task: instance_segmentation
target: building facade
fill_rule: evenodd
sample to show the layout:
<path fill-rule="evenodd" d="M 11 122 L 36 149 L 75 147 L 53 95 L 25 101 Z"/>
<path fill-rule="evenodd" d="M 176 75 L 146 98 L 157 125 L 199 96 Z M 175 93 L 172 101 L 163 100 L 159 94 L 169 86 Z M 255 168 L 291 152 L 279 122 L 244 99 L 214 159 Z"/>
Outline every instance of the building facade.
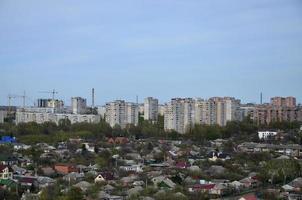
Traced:
<path fill-rule="evenodd" d="M 170 102 L 165 105 L 164 122 L 164 127 L 166 131 L 171 131 L 173 130 L 179 133 L 183 134 L 190 130 L 190 128 L 192 128 L 194 124 L 194 100 L 190 98 L 173 98 Z"/>
<path fill-rule="evenodd" d="M 0 123 L 4 123 L 4 121 L 7 116 L 8 112 L 4 110 L 0 110 Z"/>
<path fill-rule="evenodd" d="M 214 97 L 207 100 L 198 98 L 197 99 L 187 98 L 175 98 L 165 105 L 164 122 L 165 130 L 172 130 L 176 131 L 180 133 L 185 133 L 189 131 L 195 124 L 208 125 L 213 125 L 217 124 L 221 126 L 225 126 L 228 121 L 242 120 L 240 109 L 240 100 L 236 99 L 232 97 Z"/>
<path fill-rule="evenodd" d="M 195 123 L 198 124 L 203 124 L 212 125 L 217 123 L 216 115 L 216 111 L 217 111 L 215 102 L 211 100 L 197 99 L 195 101 Z"/>
<path fill-rule="evenodd" d="M 54 99 L 55 100 L 49 99 L 38 99 L 37 102 L 37 107 L 42 108 L 49 108 L 62 109 L 64 106 L 64 102 L 62 100 Z"/>
<path fill-rule="evenodd" d="M 213 97 L 209 99 L 213 101 L 214 101 L 216 106 L 216 123 L 221 126 L 225 126 L 226 125 L 228 121 L 233 121 L 240 120 L 240 100 L 236 99 L 233 97 Z"/>
<path fill-rule="evenodd" d="M 255 106 L 254 112 L 251 114 L 253 120 L 258 124 L 269 124 L 275 122 L 279 122 L 286 121 L 290 122 L 297 121 L 302 121 L 302 107 L 296 105 L 296 98 L 294 97 L 272 97 L 271 100 L 270 104 L 263 104 Z"/>
<path fill-rule="evenodd" d="M 80 114 L 60 113 L 53 113 L 51 108 L 50 110 L 45 110 L 45 112 L 36 112 L 32 109 L 31 111 L 22 109 L 17 109 L 16 116 L 16 124 L 22 123 L 35 122 L 39 124 L 47 122 L 53 122 L 57 124 L 58 125 L 60 120 L 66 119 L 70 120 L 71 124 L 78 123 L 86 122 L 87 123 L 96 123 L 100 122 L 100 116 L 98 115 L 84 115 Z"/>
<path fill-rule="evenodd" d="M 294 108 L 288 107 L 277 106 L 269 105 L 260 105 L 255 108 L 255 110 L 253 114 L 253 120 L 258 124 L 269 124 L 275 122 L 287 121 L 289 122 L 298 121 L 302 121 L 302 108 L 298 107 L 292 107 Z"/>
<path fill-rule="evenodd" d="M 75 114 L 84 114 L 87 110 L 87 103 L 86 99 L 79 97 L 72 97 L 71 100 L 71 105 L 72 113 Z"/>
<path fill-rule="evenodd" d="M 272 106 L 281 107 L 287 107 L 292 108 L 296 107 L 296 98 L 294 97 L 275 97 L 271 98 L 271 104 Z"/>
<path fill-rule="evenodd" d="M 151 97 L 147 97 L 146 99 L 145 97 L 144 104 L 144 120 L 153 121 L 151 122 L 156 122 L 158 119 L 158 99 L 153 98 Z"/>
<path fill-rule="evenodd" d="M 106 104 L 105 120 L 112 128 L 116 125 L 123 127 L 121 128 L 125 128 L 127 124 L 131 124 L 136 125 L 138 124 L 138 120 L 139 114 L 138 105 L 134 103 L 125 102 L 124 100 L 115 100 L 117 101 L 110 102 Z"/>

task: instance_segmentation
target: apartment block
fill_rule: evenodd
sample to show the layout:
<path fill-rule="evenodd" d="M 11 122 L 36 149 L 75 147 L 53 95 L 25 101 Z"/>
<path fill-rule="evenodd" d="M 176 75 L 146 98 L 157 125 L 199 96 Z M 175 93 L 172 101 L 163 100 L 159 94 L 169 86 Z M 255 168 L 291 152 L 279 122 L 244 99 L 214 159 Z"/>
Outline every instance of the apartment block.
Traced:
<path fill-rule="evenodd" d="M 124 100 L 117 100 L 106 104 L 106 109 L 105 116 L 106 122 L 110 124 L 111 127 L 115 127 L 113 126 L 118 125 L 124 128 L 125 128 L 127 124 L 132 124 L 137 125 L 138 123 L 138 113 L 139 109 L 137 104 L 125 102 Z"/>
<path fill-rule="evenodd" d="M 87 110 L 87 104 L 86 99 L 79 97 L 72 97 L 71 100 L 71 105 L 72 113 L 75 114 L 84 114 Z"/>
<path fill-rule="evenodd" d="M 58 125 L 60 120 L 63 119 L 69 119 L 72 124 L 77 123 L 85 122 L 88 123 L 96 123 L 100 122 L 100 116 L 96 115 L 84 115 L 80 114 L 60 113 L 53 113 L 52 110 L 54 109 L 45 108 L 43 113 L 41 109 L 28 109 L 26 110 L 22 108 L 23 109 L 17 109 L 16 116 L 16 124 L 22 123 L 35 122 L 39 124 L 47 122 L 53 122 L 57 124 Z"/>
<path fill-rule="evenodd" d="M 287 107 L 268 105 L 261 105 L 256 107 L 253 116 L 253 120 L 258 124 L 269 124 L 273 122 L 290 121 L 288 122 L 298 121 L 302 121 L 302 108 L 298 107 Z"/>
<path fill-rule="evenodd" d="M 281 107 L 288 107 L 292 108 L 296 107 L 296 98 L 294 97 L 275 97 L 271 98 L 271 104 L 272 106 Z"/>
<path fill-rule="evenodd" d="M 216 115 L 216 111 L 217 111 L 215 102 L 212 100 L 196 99 L 195 102 L 195 123 L 198 124 L 205 124 L 212 125 L 217 123 Z"/>
<path fill-rule="evenodd" d="M 164 122 L 164 124 L 165 130 L 169 131 L 173 130 L 179 133 L 185 134 L 194 124 L 194 100 L 190 98 L 175 98 L 165 105 Z"/>
<path fill-rule="evenodd" d="M 145 97 L 144 104 L 144 120 L 153 121 L 151 122 L 156 122 L 158 119 L 158 99 L 156 99 L 152 97 L 147 97 L 146 99 Z"/>
<path fill-rule="evenodd" d="M 208 100 L 214 101 L 216 106 L 216 123 L 221 126 L 225 126 L 226 125 L 228 121 L 233 121 L 240 120 L 240 109 L 239 111 L 240 105 L 240 100 L 236 99 L 233 97 L 213 97 Z"/>

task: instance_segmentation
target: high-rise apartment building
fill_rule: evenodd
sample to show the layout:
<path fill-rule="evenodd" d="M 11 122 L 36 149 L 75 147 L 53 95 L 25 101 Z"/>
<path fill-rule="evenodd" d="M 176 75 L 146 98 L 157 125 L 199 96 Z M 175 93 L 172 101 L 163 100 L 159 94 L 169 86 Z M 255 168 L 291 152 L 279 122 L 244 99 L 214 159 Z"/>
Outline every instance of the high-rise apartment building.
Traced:
<path fill-rule="evenodd" d="M 113 126 L 118 125 L 124 128 L 125 128 L 127 124 L 132 124 L 137 125 L 138 123 L 138 105 L 134 103 L 128 103 L 123 100 L 117 100 L 106 104 L 106 111 L 105 116 L 106 122 L 110 124 L 111 127 L 115 127 Z"/>
<path fill-rule="evenodd" d="M 216 123 L 221 126 L 225 126 L 226 125 L 228 121 L 235 121 L 240 119 L 240 115 L 239 111 L 240 105 L 240 100 L 236 99 L 233 97 L 214 97 L 210 98 L 210 100 L 215 102 L 216 108 Z"/>
<path fill-rule="evenodd" d="M 275 97 L 271 98 L 271 104 L 272 106 L 281 107 L 287 107 L 291 108 L 296 107 L 296 98 L 294 97 Z"/>
<path fill-rule="evenodd" d="M 151 97 L 147 97 L 146 99 L 145 97 L 144 104 L 144 120 L 153 121 L 151 122 L 156 122 L 158 119 L 158 99 L 153 98 Z"/>
<path fill-rule="evenodd" d="M 298 121 L 302 121 L 302 108 L 296 107 L 292 108 L 279 106 L 265 105 L 261 105 L 263 106 L 257 106 L 253 114 L 253 120 L 258 124 L 269 124 L 273 122 L 290 121 L 288 122 Z"/>
<path fill-rule="evenodd" d="M 136 126 L 138 125 L 139 113 L 139 109 L 137 104 L 135 103 L 127 102 L 126 105 L 126 113 L 125 111 L 126 117 L 126 125 L 128 124 L 132 124 Z"/>
<path fill-rule="evenodd" d="M 79 97 L 72 97 L 71 100 L 71 105 L 72 113 L 75 114 L 82 114 L 86 112 L 87 108 L 87 104 L 86 99 Z"/>
<path fill-rule="evenodd" d="M 185 133 L 190 130 L 190 128 L 194 126 L 194 124 L 201 124 L 212 125 L 217 124 L 221 126 L 225 126 L 228 121 L 240 120 L 243 119 L 240 110 L 240 100 L 236 99 L 232 97 L 214 97 L 207 100 L 201 99 L 195 99 L 187 98 L 183 99 L 179 98 L 172 99 L 165 107 L 164 120 L 165 126 L 165 130 L 174 130 L 180 133 Z"/>
<path fill-rule="evenodd" d="M 210 125 L 215 124 L 217 123 L 216 116 L 216 105 L 214 101 L 212 100 L 196 99 L 195 102 L 195 123 L 198 124 L 206 124 Z"/>
<path fill-rule="evenodd" d="M 194 100 L 190 98 L 175 98 L 165 105 L 164 124 L 165 130 L 170 131 L 168 130 L 173 130 L 175 131 L 183 134 L 187 132 L 194 124 Z"/>

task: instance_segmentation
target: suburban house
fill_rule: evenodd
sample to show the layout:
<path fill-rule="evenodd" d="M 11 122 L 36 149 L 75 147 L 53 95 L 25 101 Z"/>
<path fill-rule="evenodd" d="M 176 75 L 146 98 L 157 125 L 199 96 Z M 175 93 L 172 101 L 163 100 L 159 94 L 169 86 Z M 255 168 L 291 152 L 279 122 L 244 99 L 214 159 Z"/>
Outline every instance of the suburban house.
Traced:
<path fill-rule="evenodd" d="M 297 144 L 279 145 L 270 144 L 266 144 L 250 142 L 245 142 L 237 146 L 239 151 L 250 153 L 261 152 L 273 152 L 286 155 L 296 156 L 300 156 L 302 153 L 302 146 Z"/>
<path fill-rule="evenodd" d="M 260 140 L 263 139 L 264 139 L 264 140 L 269 138 L 270 137 L 276 136 L 277 134 L 277 132 L 271 131 L 258 131 L 258 137 Z"/>
<path fill-rule="evenodd" d="M 107 142 L 110 144 L 127 144 L 129 141 L 129 139 L 125 137 L 117 137 L 113 138 L 114 137 L 110 138 L 109 138 Z"/>
<path fill-rule="evenodd" d="M 142 166 L 140 165 L 130 165 L 128 166 L 120 166 L 120 170 L 126 171 L 129 172 L 135 172 L 140 173 L 138 172 L 143 172 Z"/>
<path fill-rule="evenodd" d="M 159 177 L 154 177 L 152 180 L 153 183 L 155 187 L 170 189 L 171 189 L 175 188 L 176 184 L 170 179 L 164 176 L 157 176 Z"/>
<path fill-rule="evenodd" d="M 65 175 L 70 173 L 73 172 L 78 172 L 77 168 L 73 165 L 69 164 L 56 164 L 54 167 L 55 171 L 57 171 L 57 173 Z"/>
<path fill-rule="evenodd" d="M 231 157 L 229 155 L 222 152 L 212 151 L 214 152 L 210 152 L 208 155 L 208 158 L 209 160 L 214 162 L 218 160 L 224 161 L 227 160 L 231 159 Z"/>
<path fill-rule="evenodd" d="M 0 154 L 0 164 L 4 165 L 8 165 L 10 166 L 14 165 L 18 163 L 18 160 L 15 156 L 6 154 Z"/>
<path fill-rule="evenodd" d="M 0 165 L 0 179 L 12 179 L 13 175 L 12 171 L 10 167 L 6 165 Z"/>

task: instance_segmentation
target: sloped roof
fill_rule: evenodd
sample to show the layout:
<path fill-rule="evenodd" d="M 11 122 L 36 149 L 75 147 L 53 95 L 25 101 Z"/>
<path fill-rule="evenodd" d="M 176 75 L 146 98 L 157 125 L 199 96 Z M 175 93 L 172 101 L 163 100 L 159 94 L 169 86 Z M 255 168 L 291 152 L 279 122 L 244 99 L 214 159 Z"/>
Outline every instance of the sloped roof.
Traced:
<path fill-rule="evenodd" d="M 9 179 L 0 179 L 0 185 L 4 185 L 9 187 L 17 185 L 16 184 L 13 180 Z"/>

